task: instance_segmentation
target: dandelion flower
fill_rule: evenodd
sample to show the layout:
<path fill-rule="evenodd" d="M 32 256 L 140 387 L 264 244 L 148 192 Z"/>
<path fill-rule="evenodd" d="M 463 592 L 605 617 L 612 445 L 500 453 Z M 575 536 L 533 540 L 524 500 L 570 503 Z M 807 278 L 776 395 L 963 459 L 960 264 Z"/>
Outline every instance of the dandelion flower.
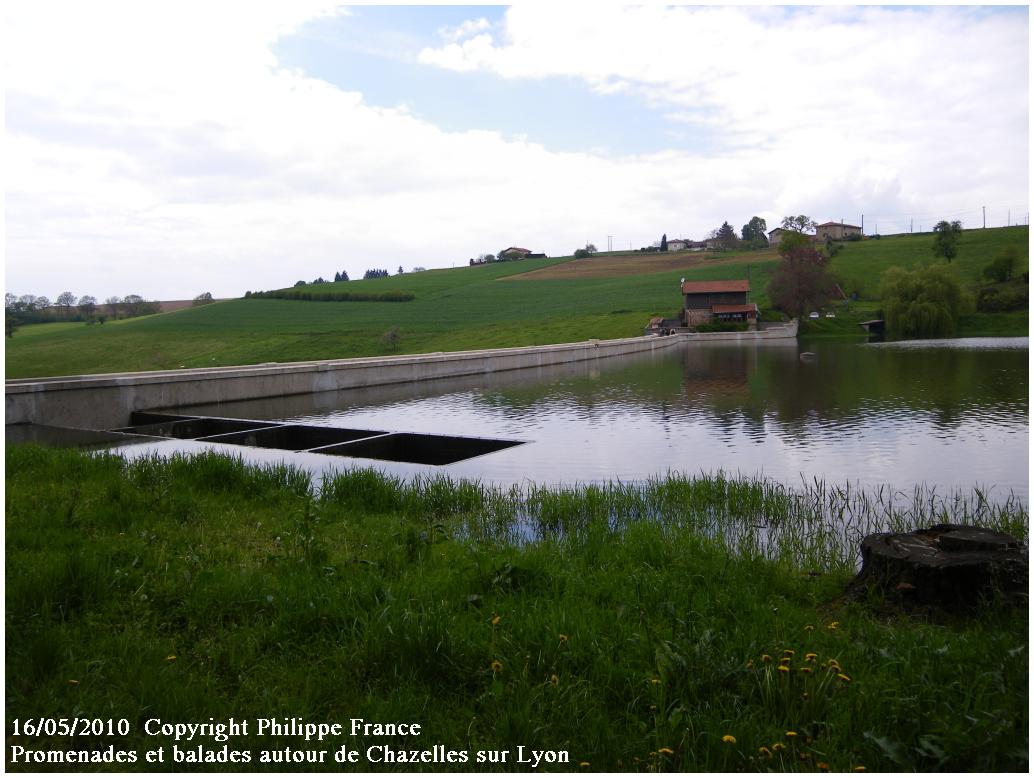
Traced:
<path fill-rule="evenodd" d="M 650 681 L 651 684 L 656 685 L 661 684 L 660 679 L 656 678 L 651 678 Z"/>
<path fill-rule="evenodd" d="M 762 662 L 767 663 L 771 662 L 771 657 L 766 654 L 762 654 L 760 658 Z"/>
<path fill-rule="evenodd" d="M 559 682 L 559 678 L 556 674 L 552 674 L 550 677 L 550 682 L 553 686 L 557 686 Z"/>
<path fill-rule="evenodd" d="M 732 734 L 727 734 L 723 736 L 722 741 L 727 744 L 736 745 L 736 739 Z"/>
<path fill-rule="evenodd" d="M 811 674 L 812 672 L 812 668 L 808 667 L 801 667 L 799 672 L 806 674 Z"/>
<path fill-rule="evenodd" d="M 786 731 L 785 733 L 786 737 L 791 738 L 791 739 L 796 737 L 798 732 L 790 730 L 792 731 Z"/>
<path fill-rule="evenodd" d="M 830 768 L 829 764 L 824 762 L 818 762 L 816 765 L 817 768 L 821 770 L 829 770 Z"/>
<path fill-rule="evenodd" d="M 772 753 L 769 748 L 763 746 L 758 749 L 760 754 L 768 758 L 772 758 Z"/>
<path fill-rule="evenodd" d="M 804 628 L 805 631 L 810 631 L 814 630 L 814 626 L 810 624 L 806 624 Z"/>
<path fill-rule="evenodd" d="M 658 750 L 658 754 L 659 753 L 666 756 L 670 756 L 674 753 L 672 749 L 665 747 L 663 747 Z"/>
<path fill-rule="evenodd" d="M 67 683 L 71 686 L 76 686 L 80 684 L 79 680 L 73 679 L 69 679 Z"/>
<path fill-rule="evenodd" d="M 861 765 L 860 765 L 853 767 L 853 772 L 865 772 L 866 770 L 865 766 Z"/>
<path fill-rule="evenodd" d="M 810 662 L 814 662 L 817 658 L 817 654 L 813 652 L 810 652 L 805 655 L 805 661 Z"/>
<path fill-rule="evenodd" d="M 579 763 L 579 767 L 584 768 L 586 768 L 590 766 L 590 762 L 586 761 L 583 761 Z"/>
<path fill-rule="evenodd" d="M 839 673 L 837 677 L 842 681 L 846 682 L 850 682 L 851 678 L 845 674 L 843 673 Z"/>
<path fill-rule="evenodd" d="M 559 634 L 558 638 L 560 643 L 564 643 L 568 642 L 568 636 L 564 634 Z"/>
<path fill-rule="evenodd" d="M 782 673 L 789 673 L 790 671 L 789 667 L 785 666 L 787 665 L 779 665 L 777 669 L 777 670 Z"/>
<path fill-rule="evenodd" d="M 827 625 L 827 629 L 832 630 L 837 630 L 839 627 L 840 622 L 838 621 L 834 621 Z"/>
<path fill-rule="evenodd" d="M 493 660 L 490 666 L 493 673 L 500 673 L 503 669 L 503 663 L 499 660 Z"/>
<path fill-rule="evenodd" d="M 494 614 L 491 619 L 491 622 L 492 626 L 496 626 L 500 623 L 501 619 L 501 616 L 497 614 Z"/>
<path fill-rule="evenodd" d="M 772 749 L 775 753 L 782 750 L 785 749 L 785 744 L 778 742 L 772 745 Z"/>
<path fill-rule="evenodd" d="M 784 656 L 789 656 L 791 657 L 795 655 L 795 651 L 791 649 L 785 649 L 783 653 L 784 653 Z"/>
<path fill-rule="evenodd" d="M 165 659 L 166 662 L 171 663 L 176 661 L 177 657 L 176 655 L 170 654 Z"/>
<path fill-rule="evenodd" d="M 789 663 L 792 661 L 792 657 L 788 656 L 783 656 L 779 661 L 780 664 Z"/>

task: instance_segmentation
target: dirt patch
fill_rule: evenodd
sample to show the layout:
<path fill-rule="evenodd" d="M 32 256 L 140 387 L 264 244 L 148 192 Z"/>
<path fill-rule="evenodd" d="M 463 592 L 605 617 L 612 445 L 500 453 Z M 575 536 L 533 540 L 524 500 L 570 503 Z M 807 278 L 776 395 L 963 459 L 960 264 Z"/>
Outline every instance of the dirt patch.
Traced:
<path fill-rule="evenodd" d="M 575 260 L 499 279 L 503 281 L 573 279 L 603 278 L 630 275 L 639 275 L 689 269 L 707 266 L 742 263 L 747 255 L 752 260 L 769 260 L 778 257 L 774 249 L 748 254 L 723 255 L 708 252 L 667 254 L 653 253 L 648 254 L 634 253 Z"/>

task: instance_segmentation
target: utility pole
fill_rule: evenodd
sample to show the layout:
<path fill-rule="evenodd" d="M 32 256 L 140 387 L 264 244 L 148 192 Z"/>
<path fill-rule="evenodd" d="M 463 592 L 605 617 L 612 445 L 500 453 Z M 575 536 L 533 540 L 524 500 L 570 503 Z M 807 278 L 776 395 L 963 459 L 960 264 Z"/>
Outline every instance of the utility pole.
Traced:
<path fill-rule="evenodd" d="M 986 206 L 982 206 L 983 218 L 983 229 L 986 229 Z"/>
<path fill-rule="evenodd" d="M 1011 226 L 1011 209 L 1007 209 L 1007 226 Z"/>
<path fill-rule="evenodd" d="M 910 217 L 910 234 L 914 233 L 913 232 L 914 221 L 914 217 Z"/>
<path fill-rule="evenodd" d="M 612 251 L 612 241 L 613 237 L 612 235 L 608 235 L 608 252 Z"/>
<path fill-rule="evenodd" d="M 864 214 L 862 214 L 861 217 L 861 231 L 864 236 Z"/>

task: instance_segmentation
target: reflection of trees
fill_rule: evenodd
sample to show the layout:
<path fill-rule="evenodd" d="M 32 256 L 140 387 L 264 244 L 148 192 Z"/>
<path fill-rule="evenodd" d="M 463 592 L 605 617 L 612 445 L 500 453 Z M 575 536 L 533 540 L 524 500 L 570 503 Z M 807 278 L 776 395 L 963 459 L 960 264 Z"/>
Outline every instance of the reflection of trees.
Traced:
<path fill-rule="evenodd" d="M 190 412 L 246 418 L 281 418 L 398 405 L 401 423 L 408 403 L 464 395 L 463 403 L 472 407 L 470 434 L 476 434 L 479 410 L 516 421 L 547 419 L 550 414 L 596 419 L 605 414 L 625 413 L 653 419 L 675 435 L 679 424 L 698 417 L 721 436 L 745 434 L 754 439 L 763 438 L 767 425 L 776 425 L 782 434 L 795 441 L 813 433 L 816 423 L 844 428 L 871 424 L 885 414 L 916 413 L 942 431 L 954 431 L 977 412 L 982 423 L 1013 423 L 1027 415 L 1027 350 L 877 347 L 833 342 L 809 344 L 817 354 L 815 361 L 801 361 L 797 344 L 791 341 L 784 345 L 694 344 L 657 353 L 482 375 L 200 407 Z"/>

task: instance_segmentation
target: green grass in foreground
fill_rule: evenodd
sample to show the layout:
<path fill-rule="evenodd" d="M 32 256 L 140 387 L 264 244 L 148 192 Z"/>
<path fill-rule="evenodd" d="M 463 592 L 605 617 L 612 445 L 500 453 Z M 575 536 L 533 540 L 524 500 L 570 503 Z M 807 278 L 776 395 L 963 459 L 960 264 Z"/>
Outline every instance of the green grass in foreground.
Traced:
<path fill-rule="evenodd" d="M 533 260 L 425 272 L 312 287 L 317 291 L 375 294 L 398 292 L 416 295 L 411 302 L 307 302 L 283 300 L 241 299 L 101 325 L 35 325 L 23 327 L 6 343 L 7 378 L 297 361 L 394 354 L 382 337 L 392 326 L 400 331 L 399 354 L 545 344 L 641 335 L 646 322 L 654 315 L 674 316 L 682 302 L 678 279 L 747 278 L 749 266 L 753 300 L 766 310 L 769 304 L 765 289 L 776 262 L 771 251 L 707 256 L 700 265 L 679 270 L 604 278 L 551 279 L 521 274 L 571 260 L 564 258 Z M 912 268 L 933 259 L 929 234 L 846 243 L 830 265 L 846 292 L 860 292 L 863 301 L 851 306 L 862 313 L 878 308 L 877 293 L 881 274 L 892 265 Z M 953 266 L 967 286 L 977 281 L 983 268 L 1009 243 L 1018 246 L 1022 274 L 1027 268 L 1027 227 L 964 231 Z M 1009 313 L 967 318 L 961 329 L 965 335 L 1027 335 L 1027 321 Z M 836 325 L 821 323 L 814 334 L 853 337 L 859 331 L 855 315 L 845 311 Z"/>
<path fill-rule="evenodd" d="M 798 493 L 763 482 L 674 476 L 647 484 L 502 491 L 437 478 L 408 484 L 367 471 L 346 472 L 321 485 L 290 468 L 254 468 L 222 456 L 134 461 L 64 450 L 9 446 L 6 455 L 6 668 L 8 733 L 14 718 L 80 716 L 127 718 L 135 732 L 127 738 L 9 738 L 8 743 L 40 748 L 154 748 L 163 742 L 136 734 L 149 717 L 179 723 L 297 716 L 311 722 L 419 722 L 424 730 L 418 738 L 348 738 L 349 746 L 468 750 L 472 762 L 423 769 L 485 769 L 472 761 L 478 749 L 567 750 L 572 761 L 552 769 L 630 770 L 879 770 L 1026 771 L 1028 760 L 1028 628 L 1026 608 L 991 607 L 976 618 L 897 615 L 840 597 L 852 571 L 853 553 L 832 527 L 843 519 L 857 532 L 880 525 L 903 528 L 964 514 L 970 520 L 1026 535 L 1027 513 L 1020 505 L 989 506 L 977 497 L 963 509 L 938 507 L 920 496 L 898 511 L 882 496 L 853 494 L 821 485 Z M 307 746 L 299 738 L 248 738 L 230 741 L 235 751 Z M 356 769 L 404 769 L 363 762 Z M 511 761 L 495 769 L 526 769 Z"/>

